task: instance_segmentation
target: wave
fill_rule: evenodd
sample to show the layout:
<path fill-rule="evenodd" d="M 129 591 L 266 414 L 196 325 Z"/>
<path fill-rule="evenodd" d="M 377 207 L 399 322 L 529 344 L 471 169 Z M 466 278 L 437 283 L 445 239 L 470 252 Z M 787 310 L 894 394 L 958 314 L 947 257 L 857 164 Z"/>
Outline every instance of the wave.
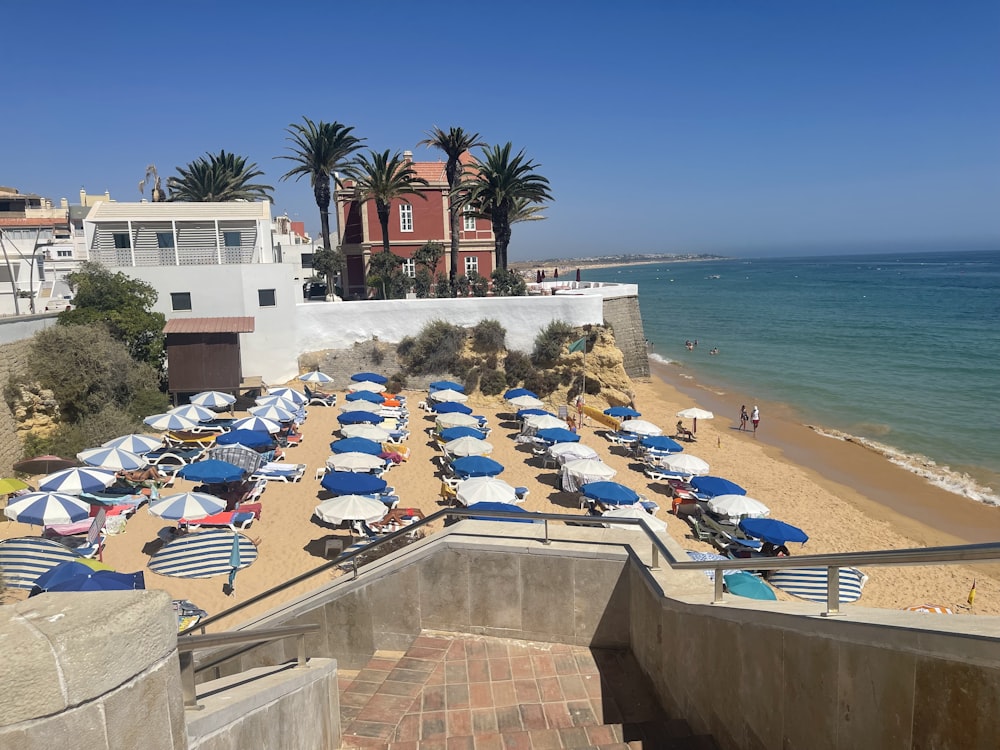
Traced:
<path fill-rule="evenodd" d="M 909 454 L 895 448 L 873 440 L 833 429 L 807 425 L 811 429 L 822 436 L 857 444 L 885 458 L 892 463 L 923 478 L 931 484 L 954 494 L 991 506 L 1000 506 L 1000 496 L 991 488 L 980 484 L 966 473 L 953 470 L 949 467 L 938 465 L 934 460 L 919 454 Z"/>
<path fill-rule="evenodd" d="M 648 359 L 662 364 L 673 364 L 673 360 L 664 357 L 656 353 L 648 353 Z"/>

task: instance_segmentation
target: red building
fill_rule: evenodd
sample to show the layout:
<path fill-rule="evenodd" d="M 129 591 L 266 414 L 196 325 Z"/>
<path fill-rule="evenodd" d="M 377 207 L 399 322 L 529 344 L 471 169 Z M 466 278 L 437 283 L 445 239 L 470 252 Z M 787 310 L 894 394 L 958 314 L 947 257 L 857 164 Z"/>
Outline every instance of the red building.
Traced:
<path fill-rule="evenodd" d="M 412 277 L 416 271 L 412 255 L 428 241 L 439 241 L 446 249 L 436 273 L 448 275 L 450 264 L 450 232 L 447 195 L 449 188 L 445 173 L 445 162 L 433 162 L 412 162 L 415 173 L 429 184 L 418 188 L 420 195 L 409 195 L 391 202 L 389 238 L 391 252 L 405 259 L 402 270 Z M 383 251 L 383 238 L 374 200 L 361 203 L 346 198 L 352 194 L 353 182 L 345 179 L 343 190 L 335 191 L 335 203 L 342 250 L 346 257 L 347 277 L 344 281 L 343 290 L 347 299 L 363 299 L 368 296 L 365 282 L 370 254 Z M 468 275 L 472 270 L 488 278 L 495 267 L 495 243 L 490 221 L 464 215 L 459 223 L 460 241 L 458 273 Z M 403 158 L 412 161 L 412 152 L 406 151 Z M 473 161 L 472 156 L 465 154 L 462 161 Z"/>

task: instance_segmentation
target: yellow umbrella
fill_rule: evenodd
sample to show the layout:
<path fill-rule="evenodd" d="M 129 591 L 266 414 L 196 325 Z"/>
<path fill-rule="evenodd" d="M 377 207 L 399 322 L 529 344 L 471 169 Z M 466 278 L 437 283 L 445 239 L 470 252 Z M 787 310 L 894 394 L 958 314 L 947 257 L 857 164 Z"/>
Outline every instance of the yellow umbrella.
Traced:
<path fill-rule="evenodd" d="M 0 495 L 9 494 L 24 489 L 28 488 L 28 484 L 16 478 L 4 478 L 0 480 Z"/>
<path fill-rule="evenodd" d="M 96 571 L 101 570 L 105 570 L 114 571 L 113 567 L 96 559 L 82 558 L 74 561 L 87 566 Z"/>

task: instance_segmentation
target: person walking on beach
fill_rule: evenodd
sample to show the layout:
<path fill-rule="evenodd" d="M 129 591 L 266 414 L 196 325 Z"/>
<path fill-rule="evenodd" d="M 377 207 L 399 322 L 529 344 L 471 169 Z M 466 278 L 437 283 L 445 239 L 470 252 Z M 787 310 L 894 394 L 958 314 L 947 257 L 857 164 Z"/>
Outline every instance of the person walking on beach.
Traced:
<path fill-rule="evenodd" d="M 757 405 L 754 405 L 750 417 L 753 427 L 754 438 L 756 435 L 760 419 L 760 414 Z"/>
<path fill-rule="evenodd" d="M 740 422 L 740 431 L 746 431 L 749 418 L 745 405 L 741 405 Z"/>

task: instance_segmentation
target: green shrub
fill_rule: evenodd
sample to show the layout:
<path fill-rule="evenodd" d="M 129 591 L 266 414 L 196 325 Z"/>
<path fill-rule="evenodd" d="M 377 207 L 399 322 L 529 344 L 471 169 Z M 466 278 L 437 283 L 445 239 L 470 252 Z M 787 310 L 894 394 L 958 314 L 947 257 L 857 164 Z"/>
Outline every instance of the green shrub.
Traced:
<path fill-rule="evenodd" d="M 488 295 L 490 282 L 489 278 L 481 275 L 474 271 L 469 274 L 469 279 L 473 295 L 476 297 L 485 297 Z"/>
<path fill-rule="evenodd" d="M 528 293 L 526 283 L 522 275 L 516 271 L 509 269 L 495 269 L 491 275 L 493 283 L 493 290 L 494 296 L 524 296 Z"/>
<path fill-rule="evenodd" d="M 438 319 L 427 324 L 416 337 L 404 337 L 397 347 L 397 353 L 408 374 L 428 374 L 451 373 L 461 366 L 460 359 L 467 336 L 465 329 Z"/>
<path fill-rule="evenodd" d="M 553 393 L 558 388 L 560 383 L 558 374 L 552 371 L 534 371 L 529 377 L 524 380 L 524 387 L 536 393 L 541 399 Z"/>
<path fill-rule="evenodd" d="M 506 387 L 506 380 L 504 374 L 495 369 L 487 369 L 480 379 L 479 388 L 483 394 L 488 396 L 497 395 L 503 392 Z"/>
<path fill-rule="evenodd" d="M 529 357 L 521 351 L 509 351 L 504 362 L 504 369 L 508 386 L 513 387 L 524 381 L 534 372 L 534 368 Z"/>
<path fill-rule="evenodd" d="M 448 277 L 442 274 L 437 277 L 435 288 L 435 297 L 440 298 L 448 298 L 453 296 L 450 283 Z"/>
<path fill-rule="evenodd" d="M 425 269 L 421 269 L 416 272 L 414 283 L 414 290 L 418 298 L 426 298 L 430 297 L 433 284 L 432 276 Z"/>
<path fill-rule="evenodd" d="M 548 366 L 558 360 L 562 353 L 562 349 L 574 333 L 573 327 L 563 321 L 553 321 L 535 337 L 534 346 L 531 358 L 535 365 Z"/>
<path fill-rule="evenodd" d="M 483 319 L 472 328 L 473 347 L 476 352 L 487 354 L 502 351 L 505 347 L 506 330 L 498 320 L 492 319 Z"/>
<path fill-rule="evenodd" d="M 468 276 L 464 275 L 456 276 L 455 283 L 455 297 L 468 297 L 470 292 L 470 280 Z"/>

